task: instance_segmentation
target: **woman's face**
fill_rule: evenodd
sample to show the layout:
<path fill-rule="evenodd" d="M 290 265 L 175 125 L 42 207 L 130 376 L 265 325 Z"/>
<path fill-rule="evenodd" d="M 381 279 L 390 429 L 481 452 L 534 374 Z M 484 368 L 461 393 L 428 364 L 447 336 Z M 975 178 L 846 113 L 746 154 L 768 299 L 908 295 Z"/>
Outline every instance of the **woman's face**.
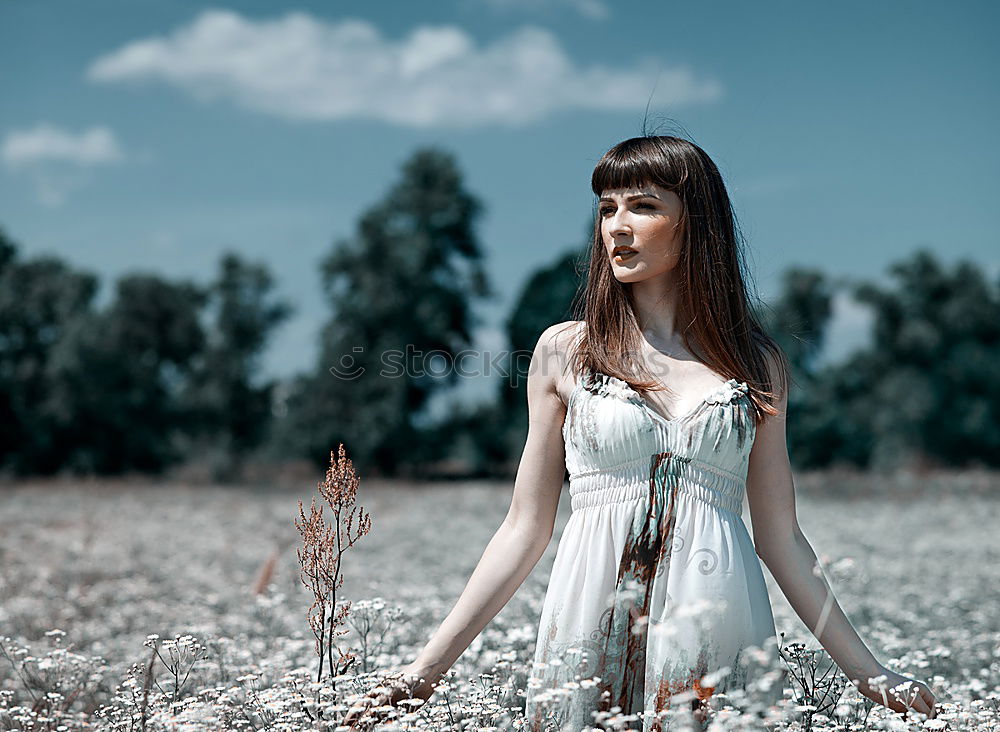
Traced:
<path fill-rule="evenodd" d="M 673 192 L 654 184 L 638 188 L 605 190 L 599 200 L 602 239 L 615 276 L 621 282 L 638 282 L 660 275 L 673 269 L 678 264 L 683 244 L 682 228 L 679 224 L 683 208 L 682 200 Z M 616 249 L 628 247 L 616 254 Z"/>

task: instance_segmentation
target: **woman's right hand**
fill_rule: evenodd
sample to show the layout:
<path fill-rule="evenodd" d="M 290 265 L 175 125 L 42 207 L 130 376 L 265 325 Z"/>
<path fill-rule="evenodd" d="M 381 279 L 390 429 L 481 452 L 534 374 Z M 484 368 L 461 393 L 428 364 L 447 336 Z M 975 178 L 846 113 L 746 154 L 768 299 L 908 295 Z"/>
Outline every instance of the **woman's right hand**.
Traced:
<path fill-rule="evenodd" d="M 384 719 L 388 711 L 368 711 L 374 707 L 390 705 L 394 707 L 402 700 L 416 698 L 426 701 L 433 693 L 438 681 L 423 668 L 412 664 L 408 664 L 386 675 L 384 680 L 351 707 L 341 724 L 356 729 L 370 729 L 376 722 Z M 366 714 L 370 719 L 361 720 Z M 407 712 L 414 710 L 408 707 Z"/>
<path fill-rule="evenodd" d="M 860 679 L 853 682 L 862 695 L 899 713 L 905 713 L 911 709 L 926 715 L 931 719 L 936 718 L 936 702 L 935 695 L 925 683 L 908 678 L 890 670 L 882 665 L 876 677 L 884 679 L 883 689 L 878 688 L 870 683 L 868 679 Z"/>

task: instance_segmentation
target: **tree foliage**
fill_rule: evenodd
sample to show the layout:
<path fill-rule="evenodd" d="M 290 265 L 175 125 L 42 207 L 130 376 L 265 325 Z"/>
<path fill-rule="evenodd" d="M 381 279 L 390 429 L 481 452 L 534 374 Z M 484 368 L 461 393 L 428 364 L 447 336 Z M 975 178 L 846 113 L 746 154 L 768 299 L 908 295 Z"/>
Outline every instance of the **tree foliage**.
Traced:
<path fill-rule="evenodd" d="M 193 371 L 182 398 L 197 420 L 196 438 L 189 451 L 209 452 L 214 458 L 215 474 L 218 479 L 231 478 L 236 474 L 244 457 L 263 442 L 271 422 L 272 396 L 276 384 L 274 380 L 260 382 L 260 358 L 270 336 L 292 313 L 291 305 L 273 297 L 274 280 L 265 264 L 246 261 L 233 252 L 226 252 L 220 260 L 218 273 L 208 290 L 208 304 L 212 317 L 204 349 Z"/>
<path fill-rule="evenodd" d="M 58 348 L 65 338 L 80 327 L 79 319 L 89 312 L 99 282 L 94 275 L 75 270 L 54 257 L 41 257 L 28 261 L 18 260 L 18 245 L 0 229 L 0 464 L 17 473 L 52 472 L 61 462 L 62 434 L 71 411 L 52 392 L 53 369 L 58 366 Z"/>
<path fill-rule="evenodd" d="M 94 274 L 77 271 L 53 256 L 19 260 L 17 245 L 0 230 L 0 467 L 15 474 L 158 472 L 175 463 L 194 457 L 201 439 L 220 440 L 236 455 L 257 444 L 270 421 L 270 385 L 256 385 L 257 358 L 272 328 L 287 315 L 286 306 L 267 300 L 272 278 L 262 265 L 249 265 L 232 255 L 222 258 L 218 279 L 207 288 L 188 281 L 173 282 L 151 273 L 132 273 L 117 279 L 112 300 L 103 310 L 93 306 L 99 280 Z M 205 308 L 213 302 L 216 320 L 207 327 L 203 324 Z"/>
<path fill-rule="evenodd" d="M 127 471 L 157 472 L 182 458 L 182 435 L 194 428 L 193 417 L 179 398 L 205 345 L 205 334 L 198 315 L 208 295 L 203 288 L 189 282 L 170 282 L 151 274 L 131 274 L 118 280 L 114 299 L 108 308 L 98 312 L 88 311 L 73 320 L 53 353 L 49 376 L 50 400 L 58 406 L 56 434 L 62 466 L 78 472 L 115 473 Z"/>
<path fill-rule="evenodd" d="M 877 468 L 932 465 L 1000 465 L 1000 293 L 996 284 L 968 261 L 946 266 L 927 251 L 920 251 L 891 267 L 888 283 L 857 282 L 852 288 L 855 298 L 870 307 L 874 316 L 873 343 L 840 362 L 809 373 L 789 414 L 789 441 L 796 464 L 807 468 L 842 463 Z"/>
<path fill-rule="evenodd" d="M 428 440 L 420 422 L 421 413 L 433 393 L 455 382 L 455 356 L 472 344 L 473 301 L 491 295 L 474 226 L 483 206 L 467 189 L 453 156 L 433 148 L 419 150 L 403 164 L 401 175 L 382 200 L 371 206 L 360 218 L 355 235 L 338 241 L 322 263 L 322 286 L 332 314 L 322 330 L 319 359 L 313 373 L 297 380 L 290 396 L 286 440 L 318 462 L 326 459 L 331 445 L 345 442 L 362 471 L 395 475 L 441 455 L 440 446 Z"/>
<path fill-rule="evenodd" d="M 538 337 L 550 325 L 570 319 L 575 297 L 580 296 L 588 245 L 572 250 L 529 277 L 504 325 L 508 343 L 493 401 L 454 411 L 433 425 L 426 414 L 432 397 L 446 394 L 469 362 L 458 359 L 473 343 L 475 302 L 492 295 L 474 226 L 483 206 L 467 189 L 453 156 L 429 147 L 406 159 L 397 182 L 359 218 L 354 235 L 337 240 L 320 263 L 320 281 L 331 313 L 320 334 L 316 366 L 282 384 L 260 378 L 260 358 L 270 338 L 292 311 L 274 295 L 274 281 L 264 265 L 227 252 L 207 285 L 140 272 L 119 277 L 107 306 L 95 307 L 98 277 L 50 256 L 22 259 L 18 245 L 0 228 L 0 470 L 11 473 L 159 471 L 183 461 L 212 457 L 216 478 L 234 477 L 241 462 L 255 453 L 325 462 L 333 445 L 344 444 L 363 474 L 422 476 L 442 461 L 461 464 L 468 475 L 487 475 L 516 466 L 527 432 L 526 368 Z M 785 273 L 779 293 L 760 313 L 789 358 L 793 378 L 786 435 L 794 467 L 998 466 L 1000 456 L 1000 285 L 968 261 L 947 265 L 925 250 L 894 264 L 882 280 L 833 281 L 820 271 L 796 268 Z M 846 294 L 872 310 L 872 342 L 837 362 L 821 362 L 836 299 Z M 489 352 L 475 364 L 497 363 Z"/>

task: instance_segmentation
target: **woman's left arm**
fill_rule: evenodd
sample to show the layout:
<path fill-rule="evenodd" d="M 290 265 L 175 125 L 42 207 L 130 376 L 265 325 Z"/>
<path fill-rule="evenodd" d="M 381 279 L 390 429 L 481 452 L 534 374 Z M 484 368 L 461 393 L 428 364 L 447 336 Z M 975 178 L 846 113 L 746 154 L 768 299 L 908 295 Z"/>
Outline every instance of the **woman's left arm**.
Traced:
<path fill-rule="evenodd" d="M 853 627 L 833 594 L 809 542 L 801 530 L 797 521 L 793 481 L 787 450 L 785 420 L 787 408 L 787 387 L 775 405 L 779 411 L 778 415 L 768 416 L 758 428 L 749 459 L 747 489 L 756 553 L 767 567 L 792 607 L 841 669 L 862 694 L 899 712 L 906 712 L 905 699 L 912 699 L 909 707 L 930 717 L 934 716 L 935 697 L 926 685 L 890 671 L 875 658 Z M 885 675 L 888 689 L 910 682 L 912 687 L 890 691 L 888 699 L 869 683 L 869 678 Z M 772 384 L 780 384 L 778 367 L 771 360 Z M 896 698 L 902 690 L 903 698 Z"/>

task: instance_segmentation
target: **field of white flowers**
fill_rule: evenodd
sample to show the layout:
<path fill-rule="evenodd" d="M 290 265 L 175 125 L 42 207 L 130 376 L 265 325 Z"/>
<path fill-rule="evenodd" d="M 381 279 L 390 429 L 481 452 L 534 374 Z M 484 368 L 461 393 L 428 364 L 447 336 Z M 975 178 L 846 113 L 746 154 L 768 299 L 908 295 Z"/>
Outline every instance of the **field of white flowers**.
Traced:
<path fill-rule="evenodd" d="M 336 729 L 352 697 L 375 685 L 376 673 L 409 662 L 451 608 L 509 505 L 511 484 L 461 483 L 416 487 L 362 481 L 356 500 L 371 515 L 372 529 L 344 557 L 345 582 L 338 599 L 353 601 L 340 645 L 359 654 L 358 664 L 341 678 L 315 685 L 317 662 L 306 613 L 313 598 L 300 583 L 295 549 L 302 543 L 294 523 L 300 498 L 308 506 L 315 485 L 278 489 L 177 485 L 142 482 L 18 483 L 0 487 L 0 729 L 107 730 Z M 966 473 L 917 477 L 806 475 L 797 477 L 799 518 L 849 616 L 880 660 L 898 672 L 927 681 L 939 697 L 939 718 L 921 723 L 863 703 L 849 685 L 841 697 L 805 700 L 790 675 L 784 679 L 786 702 L 765 720 L 749 713 L 751 699 L 716 698 L 708 730 L 1000 729 L 1000 475 Z M 545 556 L 510 602 L 467 650 L 430 701 L 381 725 L 381 729 L 518 730 L 545 583 L 569 508 L 565 489 L 554 537 Z M 766 572 L 777 628 L 787 643 L 817 647 Z M 602 722 L 602 729 L 641 729 L 641 724 L 613 718 Z M 670 729 L 694 729 L 679 715 Z"/>

